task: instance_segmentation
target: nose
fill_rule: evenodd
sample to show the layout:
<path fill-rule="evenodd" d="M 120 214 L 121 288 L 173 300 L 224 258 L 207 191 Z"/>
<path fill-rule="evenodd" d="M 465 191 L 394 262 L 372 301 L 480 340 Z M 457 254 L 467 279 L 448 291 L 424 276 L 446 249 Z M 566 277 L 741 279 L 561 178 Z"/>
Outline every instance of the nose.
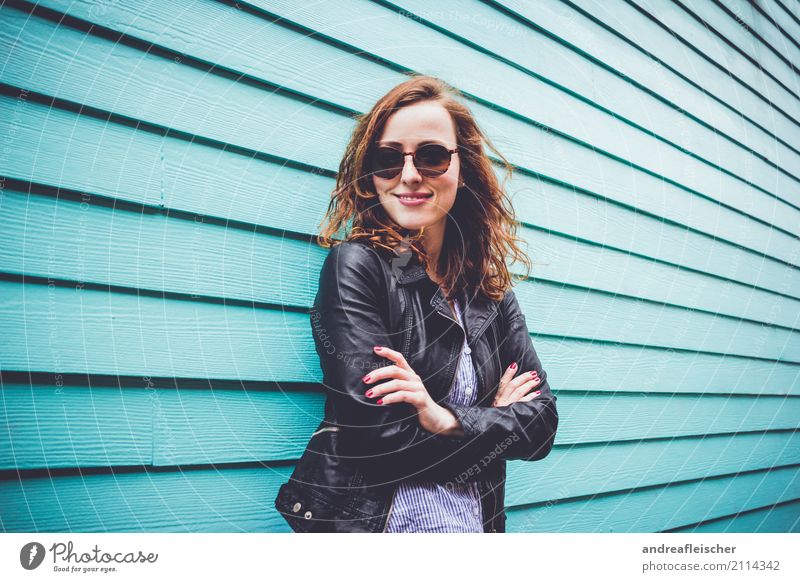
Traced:
<path fill-rule="evenodd" d="M 403 159 L 403 167 L 401 175 L 401 179 L 403 183 L 411 183 L 420 182 L 422 178 L 415 166 L 411 154 L 406 154 Z"/>

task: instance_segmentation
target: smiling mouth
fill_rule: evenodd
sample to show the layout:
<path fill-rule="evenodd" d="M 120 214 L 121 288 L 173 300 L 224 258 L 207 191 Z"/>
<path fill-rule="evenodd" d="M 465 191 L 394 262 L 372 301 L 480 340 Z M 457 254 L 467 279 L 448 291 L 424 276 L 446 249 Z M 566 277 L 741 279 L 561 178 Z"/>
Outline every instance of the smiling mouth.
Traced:
<path fill-rule="evenodd" d="M 432 193 L 425 195 L 418 194 L 410 195 L 399 195 L 395 194 L 395 196 L 402 200 L 410 201 L 414 201 L 418 200 L 431 198 L 433 195 Z"/>

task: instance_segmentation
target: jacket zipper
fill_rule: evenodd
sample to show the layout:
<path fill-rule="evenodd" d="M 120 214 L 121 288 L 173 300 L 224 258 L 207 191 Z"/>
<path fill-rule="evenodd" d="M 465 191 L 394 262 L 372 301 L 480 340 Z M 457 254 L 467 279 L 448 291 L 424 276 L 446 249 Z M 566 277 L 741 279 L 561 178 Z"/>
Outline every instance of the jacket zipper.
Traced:
<path fill-rule="evenodd" d="M 464 351 L 464 346 L 467 341 L 467 336 L 466 329 L 457 321 L 453 318 L 443 314 L 442 315 L 446 318 L 454 322 L 464 333 L 464 339 L 461 344 L 461 346 L 457 360 L 456 365 L 450 385 L 446 394 L 445 399 L 450 394 L 453 388 L 458 372 L 462 355 Z"/>
<path fill-rule="evenodd" d="M 385 533 L 388 527 L 389 520 L 391 516 L 391 513 L 397 490 L 397 489 L 399 485 L 394 488 L 392 495 L 386 520 L 382 533 Z"/>
<path fill-rule="evenodd" d="M 490 523 L 490 533 L 496 533 L 495 523 L 495 519 L 497 514 L 497 498 L 493 484 L 490 479 L 489 483 L 491 490 L 493 501 L 493 511 Z"/>

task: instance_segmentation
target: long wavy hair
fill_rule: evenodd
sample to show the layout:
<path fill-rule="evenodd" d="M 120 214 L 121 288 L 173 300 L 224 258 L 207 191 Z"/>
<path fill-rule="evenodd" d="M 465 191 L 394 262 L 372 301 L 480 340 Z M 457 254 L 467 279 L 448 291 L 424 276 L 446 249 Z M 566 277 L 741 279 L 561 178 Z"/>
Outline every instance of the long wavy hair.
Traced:
<path fill-rule="evenodd" d="M 494 147 L 478 126 L 471 112 L 460 100 L 463 96 L 459 91 L 435 76 L 413 75 L 380 98 L 369 112 L 356 116 L 357 123 L 341 160 L 334 190 L 317 239 L 318 245 L 329 248 L 343 241 L 361 240 L 375 247 L 394 252 L 398 256 L 411 251 L 423 266 L 429 262 L 423 246 L 424 228 L 413 230 L 403 228 L 386 213 L 375 190 L 367 165 L 374 143 L 381 135 L 389 117 L 400 108 L 423 101 L 432 101 L 442 105 L 454 120 L 461 173 L 461 181 L 453 208 L 449 214 L 438 265 L 435 270 L 448 299 L 453 300 L 461 290 L 471 296 L 479 291 L 492 301 L 500 301 L 513 283 L 506 261 L 511 257 L 525 265 L 529 274 L 532 262 L 517 244 L 525 242 L 517 236 L 517 223 L 513 207 L 505 189 L 506 182 L 512 175 L 513 167 Z M 499 182 L 484 148 L 484 144 L 501 160 L 506 172 L 503 181 Z M 340 241 L 332 238 L 342 232 Z"/>

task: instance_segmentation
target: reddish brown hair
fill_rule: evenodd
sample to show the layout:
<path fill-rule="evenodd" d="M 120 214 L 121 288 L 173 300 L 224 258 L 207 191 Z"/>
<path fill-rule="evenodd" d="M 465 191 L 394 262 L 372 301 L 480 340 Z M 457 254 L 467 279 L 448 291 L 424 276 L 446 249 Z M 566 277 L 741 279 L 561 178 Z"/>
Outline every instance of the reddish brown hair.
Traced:
<path fill-rule="evenodd" d="M 448 223 L 436 271 L 450 300 L 460 289 L 470 294 L 479 291 L 492 300 L 499 301 L 511 286 L 511 276 L 505 261 L 510 257 L 525 264 L 529 274 L 532 263 L 518 246 L 517 225 L 513 207 L 505 191 L 505 183 L 511 176 L 513 167 L 494 147 L 478 126 L 471 112 L 459 99 L 463 97 L 459 91 L 436 77 L 416 75 L 396 86 L 378 100 L 370 111 L 356 117 L 357 123 L 341 161 L 335 187 L 317 241 L 322 246 L 328 248 L 343 241 L 332 238 L 349 225 L 350 231 L 344 233 L 343 240 L 363 239 L 373 246 L 395 251 L 404 240 L 423 266 L 428 261 L 421 242 L 424 229 L 412 230 L 405 229 L 392 220 L 382 207 L 366 166 L 372 145 L 380 136 L 389 117 L 401 107 L 424 101 L 432 101 L 440 104 L 447 110 L 454 122 L 463 187 L 459 187 L 454 205 L 447 219 Z M 502 161 L 506 174 L 501 185 L 492 168 L 492 163 L 484 151 L 484 143 Z"/>

